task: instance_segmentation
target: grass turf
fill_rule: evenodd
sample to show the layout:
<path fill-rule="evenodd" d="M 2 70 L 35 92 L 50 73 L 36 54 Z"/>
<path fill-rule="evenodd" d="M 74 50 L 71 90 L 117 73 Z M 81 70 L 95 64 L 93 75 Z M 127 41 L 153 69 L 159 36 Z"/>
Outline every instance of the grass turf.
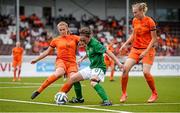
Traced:
<path fill-rule="evenodd" d="M 39 87 L 39 85 L 47 78 L 24 78 L 19 82 L 12 82 L 12 78 L 0 78 L 0 112 L 111 112 L 109 111 L 116 112 L 120 111 L 135 112 L 180 112 L 180 92 L 179 88 L 180 84 L 180 77 L 167 77 L 155 77 L 155 81 L 159 96 L 159 99 L 154 103 L 150 104 L 146 103 L 147 100 L 151 94 L 150 90 L 148 86 L 143 77 L 130 77 L 129 79 L 128 88 L 127 93 L 128 91 L 128 100 L 124 103 L 119 103 L 119 98 L 121 94 L 121 89 L 120 84 L 119 77 L 115 77 L 115 81 L 110 82 L 108 76 L 103 84 L 101 83 L 105 89 L 109 97 L 112 101 L 114 105 L 106 107 L 98 106 L 101 100 L 96 93 L 94 89 L 90 86 L 90 82 L 88 80 L 81 82 L 83 86 L 82 88 L 85 101 L 83 104 L 72 104 L 68 103 L 64 106 L 56 106 L 54 103 L 54 96 L 64 82 L 62 78 L 54 83 L 40 94 L 36 99 L 32 100 L 30 99 L 31 93 Z M 69 99 L 75 95 L 73 88 L 68 94 Z M 27 103 L 30 102 L 39 102 L 48 103 L 54 105 L 46 105 L 34 103 Z M 4 101 L 1 99 L 6 99 L 11 100 L 9 101 Z M 16 100 L 19 102 L 10 102 L 12 100 Z M 18 100 L 24 101 L 20 103 Z M 76 107 L 78 108 L 73 108 Z"/>

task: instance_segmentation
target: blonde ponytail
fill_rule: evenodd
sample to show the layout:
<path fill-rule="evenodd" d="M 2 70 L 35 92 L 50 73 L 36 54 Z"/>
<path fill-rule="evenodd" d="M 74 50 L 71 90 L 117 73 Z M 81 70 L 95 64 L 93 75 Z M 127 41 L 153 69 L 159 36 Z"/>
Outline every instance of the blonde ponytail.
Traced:
<path fill-rule="evenodd" d="M 138 8 L 139 10 L 144 12 L 145 14 L 148 10 L 148 8 L 146 3 L 144 2 L 140 2 L 142 3 L 136 3 L 132 5 L 132 8 Z"/>

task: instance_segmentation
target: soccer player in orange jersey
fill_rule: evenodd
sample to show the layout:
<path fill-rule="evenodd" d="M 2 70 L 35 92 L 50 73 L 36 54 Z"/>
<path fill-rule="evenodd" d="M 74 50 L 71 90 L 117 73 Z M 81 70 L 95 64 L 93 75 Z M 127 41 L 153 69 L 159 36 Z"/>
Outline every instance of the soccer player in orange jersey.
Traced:
<path fill-rule="evenodd" d="M 20 46 L 20 42 L 16 42 L 16 48 L 15 46 L 12 50 L 12 54 L 13 58 L 12 65 L 14 69 L 14 76 L 13 81 L 16 81 L 16 73 L 18 70 L 18 79 L 20 82 L 21 78 L 20 79 L 21 69 L 22 61 L 23 53 L 24 49 Z"/>
<path fill-rule="evenodd" d="M 31 64 L 33 64 L 44 58 L 55 48 L 56 48 L 57 52 L 56 64 L 56 68 L 55 72 L 44 81 L 37 91 L 36 91 L 32 94 L 31 99 L 33 99 L 41 93 L 45 88 L 58 79 L 64 75 L 67 75 L 67 79 L 68 78 L 73 74 L 78 71 L 78 69 L 76 61 L 76 52 L 78 43 L 80 39 L 79 36 L 73 35 L 71 35 L 69 31 L 68 24 L 62 21 L 57 26 L 57 28 L 60 34 L 61 35 L 53 39 L 50 43 L 50 45 L 46 51 L 45 51 L 36 58 L 31 61 Z M 74 82 L 74 87 L 77 98 L 74 98 L 69 102 L 74 103 L 80 103 L 84 102 L 84 99 L 82 97 L 81 86 L 80 82 L 76 82 L 75 84 Z"/>
<path fill-rule="evenodd" d="M 132 47 L 129 55 L 127 60 L 125 62 L 124 67 L 125 65 L 125 70 L 122 75 L 121 83 L 122 87 L 122 95 L 120 99 L 120 102 L 125 102 L 127 98 L 127 93 L 126 91 L 128 79 L 128 74 L 131 68 L 137 63 L 141 60 L 142 60 L 143 66 L 143 73 L 146 80 L 152 92 L 152 94 L 148 100 L 147 102 L 154 102 L 157 100 L 158 96 L 153 77 L 150 72 L 154 60 L 155 54 L 155 49 L 153 46 L 157 40 L 156 27 L 155 23 L 152 18 L 149 17 L 144 14 L 147 12 L 147 4 L 145 3 L 137 3 L 132 5 L 132 9 L 134 17 L 133 21 L 132 22 L 133 27 L 133 31 L 128 40 L 124 43 L 120 49 L 120 53 L 124 47 L 130 43 L 132 43 Z"/>
<path fill-rule="evenodd" d="M 106 54 L 105 53 L 104 59 L 106 66 L 107 70 L 109 67 L 111 68 L 110 81 L 114 81 L 114 76 L 115 64 L 114 60 L 113 60 Z M 112 51 L 110 52 L 114 53 L 113 43 L 111 43 L 107 46 L 107 50 Z"/>

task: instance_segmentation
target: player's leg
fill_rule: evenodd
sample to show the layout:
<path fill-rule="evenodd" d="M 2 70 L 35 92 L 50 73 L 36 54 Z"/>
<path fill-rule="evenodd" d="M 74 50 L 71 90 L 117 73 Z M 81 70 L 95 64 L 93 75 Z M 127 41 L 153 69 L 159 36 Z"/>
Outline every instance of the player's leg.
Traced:
<path fill-rule="evenodd" d="M 82 90 L 80 82 L 78 82 L 80 81 L 76 82 L 73 84 L 76 96 L 77 97 L 74 97 L 70 100 L 68 101 L 71 103 L 83 103 L 84 101 L 82 94 Z M 69 75 L 71 76 L 76 73 L 74 73 L 74 72 Z"/>
<path fill-rule="evenodd" d="M 72 85 L 74 85 L 74 89 L 76 96 L 77 97 L 74 97 L 70 100 L 68 101 L 71 103 L 83 103 L 84 101 L 83 97 L 82 96 L 82 90 L 80 82 L 78 82 L 80 81 L 76 82 Z M 75 74 L 78 70 L 77 64 L 76 63 L 72 63 L 71 61 L 71 63 L 67 62 L 65 62 L 67 69 L 67 74 L 68 78 Z"/>
<path fill-rule="evenodd" d="M 115 65 L 114 61 L 111 61 L 111 70 L 110 81 L 114 81 L 114 77 Z"/>
<path fill-rule="evenodd" d="M 18 68 L 18 81 L 22 80 L 21 79 L 20 75 L 21 73 L 21 65 L 19 65 Z"/>
<path fill-rule="evenodd" d="M 83 80 L 83 78 L 79 72 L 78 72 L 74 74 L 68 79 L 68 80 L 62 87 L 56 95 L 60 93 L 68 93 L 72 87 L 74 83 L 75 83 L 79 81 Z M 58 103 L 65 104 L 65 103 L 61 101 L 63 100 L 58 99 L 56 100 L 55 100 L 58 105 Z M 72 102 L 75 103 L 79 103 L 77 102 Z"/>
<path fill-rule="evenodd" d="M 16 76 L 17 66 L 17 62 L 15 61 L 13 61 L 13 66 L 12 64 L 13 68 L 13 81 L 16 81 Z"/>
<path fill-rule="evenodd" d="M 31 99 L 34 99 L 36 97 L 47 87 L 58 79 L 63 75 L 65 74 L 65 70 L 63 68 L 59 67 L 58 67 L 54 73 L 55 74 L 53 74 L 46 79 L 41 85 L 38 89 L 38 90 L 33 93 L 31 97 Z"/>
<path fill-rule="evenodd" d="M 143 70 L 144 76 L 152 92 L 152 94 L 148 100 L 148 102 L 153 102 L 157 100 L 158 96 L 157 91 L 155 85 L 154 79 L 152 75 L 150 73 L 151 65 L 147 64 L 143 64 Z"/>
<path fill-rule="evenodd" d="M 152 92 L 152 94 L 148 100 L 148 102 L 153 102 L 157 100 L 158 96 L 154 81 L 154 79 L 150 72 L 154 59 L 155 55 L 155 51 L 154 48 L 152 48 L 143 59 L 143 73 L 146 80 Z"/>
<path fill-rule="evenodd" d="M 134 59 L 130 58 L 129 58 L 125 61 L 124 67 L 125 65 L 125 69 L 122 75 L 121 80 L 122 96 L 121 94 L 120 102 L 125 102 L 127 98 L 127 91 L 126 93 L 127 88 L 128 78 L 128 74 L 131 68 L 135 65 L 136 61 Z"/>
<path fill-rule="evenodd" d="M 131 48 L 131 50 L 127 60 L 126 60 L 124 64 L 125 68 L 124 72 L 122 74 L 121 80 L 122 94 L 120 98 L 120 102 L 125 102 L 127 98 L 127 93 L 126 92 L 128 80 L 128 74 L 130 70 L 139 60 L 139 54 L 137 50 L 133 48 Z"/>
<path fill-rule="evenodd" d="M 81 74 L 82 73 L 76 72 L 78 73 L 75 73 L 71 76 L 70 77 L 67 82 L 63 85 L 59 91 L 60 92 L 68 93 L 72 87 L 74 83 L 79 81 L 83 80 L 83 78 Z"/>
<path fill-rule="evenodd" d="M 99 83 L 101 80 L 103 82 L 104 81 L 104 77 L 105 75 L 102 69 L 98 68 L 94 68 L 93 70 L 92 68 L 91 79 L 90 77 L 91 85 L 95 90 L 102 100 L 102 104 L 100 105 L 105 106 L 109 106 L 113 104 L 110 102 L 108 97 L 104 89 Z"/>

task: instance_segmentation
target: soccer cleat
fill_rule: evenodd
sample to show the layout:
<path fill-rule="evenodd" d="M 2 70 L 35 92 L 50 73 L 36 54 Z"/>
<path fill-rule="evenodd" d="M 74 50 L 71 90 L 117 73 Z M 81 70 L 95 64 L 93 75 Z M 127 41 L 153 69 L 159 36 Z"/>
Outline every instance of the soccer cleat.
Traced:
<path fill-rule="evenodd" d="M 36 91 L 32 94 L 31 99 L 32 99 L 36 98 L 40 93 L 37 91 Z"/>
<path fill-rule="evenodd" d="M 15 79 L 11 80 L 14 82 L 17 80 Z"/>
<path fill-rule="evenodd" d="M 70 100 L 69 99 L 69 103 L 83 103 L 84 101 L 84 99 L 82 98 L 79 99 L 74 97 Z"/>
<path fill-rule="evenodd" d="M 101 106 L 112 106 L 112 102 L 111 102 L 108 100 L 104 101 L 101 103 Z"/>
<path fill-rule="evenodd" d="M 18 81 L 21 81 L 21 78 L 18 78 Z"/>
<path fill-rule="evenodd" d="M 125 93 L 124 95 L 123 93 L 120 99 L 121 104 L 122 103 L 126 101 L 127 99 L 127 94 Z"/>
<path fill-rule="evenodd" d="M 114 79 L 110 79 L 111 82 L 116 81 Z"/>
<path fill-rule="evenodd" d="M 158 97 L 157 93 L 152 93 L 151 97 L 149 98 L 147 102 L 149 103 L 153 103 L 154 102 L 158 99 Z"/>

